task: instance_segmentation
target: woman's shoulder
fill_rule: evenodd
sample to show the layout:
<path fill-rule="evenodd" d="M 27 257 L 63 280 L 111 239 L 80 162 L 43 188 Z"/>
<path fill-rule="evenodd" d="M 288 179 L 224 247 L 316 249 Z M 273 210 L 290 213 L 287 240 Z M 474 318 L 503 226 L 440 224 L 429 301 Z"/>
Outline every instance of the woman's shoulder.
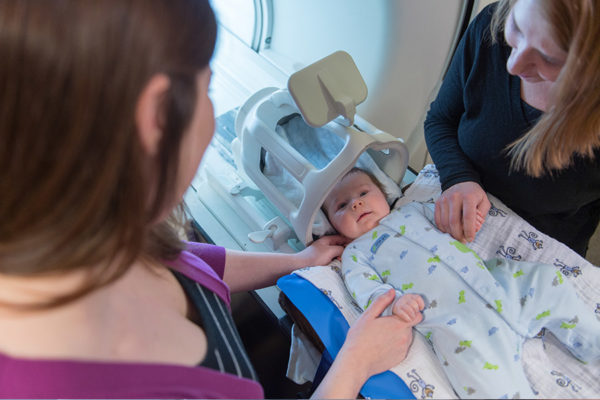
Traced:
<path fill-rule="evenodd" d="M 484 7 L 473 19 L 472 23 L 478 26 L 489 27 L 493 16 L 497 8 L 498 4 L 499 3 L 495 2 Z"/>
<path fill-rule="evenodd" d="M 493 17 L 497 7 L 497 3 L 492 3 L 484 8 L 473 20 L 469 26 L 464 36 L 464 45 L 462 49 L 463 60 L 465 71 L 469 76 L 472 82 L 477 82 L 475 89 L 481 92 L 480 82 L 494 82 L 500 84 L 503 88 L 506 83 L 507 73 L 505 65 L 506 60 L 510 53 L 510 49 L 506 44 L 500 33 L 496 33 L 497 36 L 494 41 L 491 25 Z"/>
<path fill-rule="evenodd" d="M 211 244 L 194 242 L 186 242 L 186 251 L 192 254 L 202 260 L 208 265 L 222 278 L 224 272 L 226 251 L 224 247 Z"/>
<path fill-rule="evenodd" d="M 176 259 L 164 261 L 168 266 L 192 278 L 196 277 L 200 278 L 206 274 L 222 278 L 224 274 L 226 251 L 223 247 L 211 244 L 192 242 L 186 242 L 184 250 L 180 253 Z"/>
<path fill-rule="evenodd" d="M 177 271 L 205 287 L 218 295 L 229 305 L 230 299 L 229 288 L 223 280 L 225 265 L 226 251 L 223 247 L 210 244 L 191 242 L 187 242 L 185 251 L 184 249 L 175 260 L 165 261 L 166 265 L 176 271 Z"/>
<path fill-rule="evenodd" d="M 478 18 L 487 19 L 487 20 L 488 25 L 493 15 L 497 8 L 498 4 L 498 2 L 493 2 L 484 7 L 478 14 L 475 18 Z"/>
<path fill-rule="evenodd" d="M 497 3 L 492 3 L 483 8 L 473 19 L 470 24 L 467 30 L 466 35 L 470 36 L 474 38 L 483 39 L 491 43 L 491 34 L 490 27 L 492 20 L 494 14 L 497 7 Z"/>

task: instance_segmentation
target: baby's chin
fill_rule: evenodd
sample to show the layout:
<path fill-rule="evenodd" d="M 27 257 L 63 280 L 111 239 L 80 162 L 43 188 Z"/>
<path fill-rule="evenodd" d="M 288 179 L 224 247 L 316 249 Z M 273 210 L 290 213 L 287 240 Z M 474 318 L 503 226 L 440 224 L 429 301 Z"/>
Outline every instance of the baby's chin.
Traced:
<path fill-rule="evenodd" d="M 351 239 L 355 239 L 362 236 L 370 231 L 375 228 L 378 224 L 376 223 L 368 227 L 369 228 L 362 229 L 359 231 L 355 232 L 350 236 L 346 235 L 347 237 Z"/>

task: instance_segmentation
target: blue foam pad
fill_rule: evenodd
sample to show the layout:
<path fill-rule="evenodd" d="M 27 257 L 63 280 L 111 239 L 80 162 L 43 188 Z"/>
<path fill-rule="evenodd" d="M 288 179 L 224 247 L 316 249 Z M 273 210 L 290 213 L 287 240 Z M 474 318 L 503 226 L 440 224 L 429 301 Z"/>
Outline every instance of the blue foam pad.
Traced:
<path fill-rule="evenodd" d="M 343 315 L 330 299 L 310 282 L 295 274 L 291 274 L 278 279 L 277 285 L 304 316 L 311 325 L 323 343 L 329 353 L 334 359 L 344 342 L 349 326 Z M 387 371 L 386 372 L 373 376 L 364 384 L 360 392 L 365 398 L 396 398 L 415 399 L 414 395 L 404 382 L 394 373 Z"/>

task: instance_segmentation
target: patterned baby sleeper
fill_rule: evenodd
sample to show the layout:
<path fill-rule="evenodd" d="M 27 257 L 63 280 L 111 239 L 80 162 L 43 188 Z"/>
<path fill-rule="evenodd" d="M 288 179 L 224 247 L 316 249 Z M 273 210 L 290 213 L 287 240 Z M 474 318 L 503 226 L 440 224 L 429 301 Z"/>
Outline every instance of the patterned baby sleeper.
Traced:
<path fill-rule="evenodd" d="M 483 260 L 471 249 L 435 228 L 432 209 L 427 204 L 411 203 L 391 213 L 380 221 L 380 225 L 354 241 L 347 247 L 342 256 L 342 271 L 347 288 L 360 307 L 364 309 L 378 296 L 391 288 L 395 289 L 398 297 L 404 293 L 417 293 L 425 299 L 424 321 L 415 328 L 430 341 L 457 395 L 462 398 L 531 398 L 536 396 L 521 367 L 521 348 L 525 338 L 534 337 L 543 327 L 552 332 L 580 360 L 589 361 L 600 357 L 600 323 L 557 268 L 549 265 L 501 259 Z M 384 313 L 391 314 L 391 305 Z"/>

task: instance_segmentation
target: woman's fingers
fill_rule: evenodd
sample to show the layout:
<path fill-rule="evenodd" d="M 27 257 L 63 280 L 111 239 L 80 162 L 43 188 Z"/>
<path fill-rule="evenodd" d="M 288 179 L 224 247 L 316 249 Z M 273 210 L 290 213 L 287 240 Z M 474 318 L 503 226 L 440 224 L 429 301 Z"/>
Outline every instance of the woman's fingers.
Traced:
<path fill-rule="evenodd" d="M 491 205 L 484 190 L 475 182 L 463 182 L 452 186 L 443 192 L 440 197 L 436 202 L 435 213 L 434 217 L 436 225 L 440 231 L 448 233 L 456 239 L 464 243 L 474 240 L 475 235 L 482 225 Z"/>
<path fill-rule="evenodd" d="M 446 196 L 442 195 L 436 203 L 436 211 L 434 216 L 439 230 L 445 233 L 450 233 L 450 211 L 449 200 Z"/>
<path fill-rule="evenodd" d="M 462 242 L 465 242 L 464 226 L 463 211 L 463 207 L 465 199 L 463 198 L 462 193 L 455 192 L 448 195 L 449 201 L 449 205 L 448 209 L 449 215 L 448 217 L 449 221 L 449 233 L 456 239 Z"/>
<path fill-rule="evenodd" d="M 377 297 L 373 302 L 365 311 L 362 315 L 361 318 L 373 319 L 378 317 L 382 314 L 386 307 L 390 305 L 394 301 L 395 297 L 395 290 L 391 289 L 383 294 Z"/>
<path fill-rule="evenodd" d="M 473 241 L 478 230 L 478 226 L 477 217 L 477 213 L 476 204 L 475 204 L 467 199 L 466 198 L 462 205 L 462 218 L 464 234 L 464 238 L 467 243 Z"/>

